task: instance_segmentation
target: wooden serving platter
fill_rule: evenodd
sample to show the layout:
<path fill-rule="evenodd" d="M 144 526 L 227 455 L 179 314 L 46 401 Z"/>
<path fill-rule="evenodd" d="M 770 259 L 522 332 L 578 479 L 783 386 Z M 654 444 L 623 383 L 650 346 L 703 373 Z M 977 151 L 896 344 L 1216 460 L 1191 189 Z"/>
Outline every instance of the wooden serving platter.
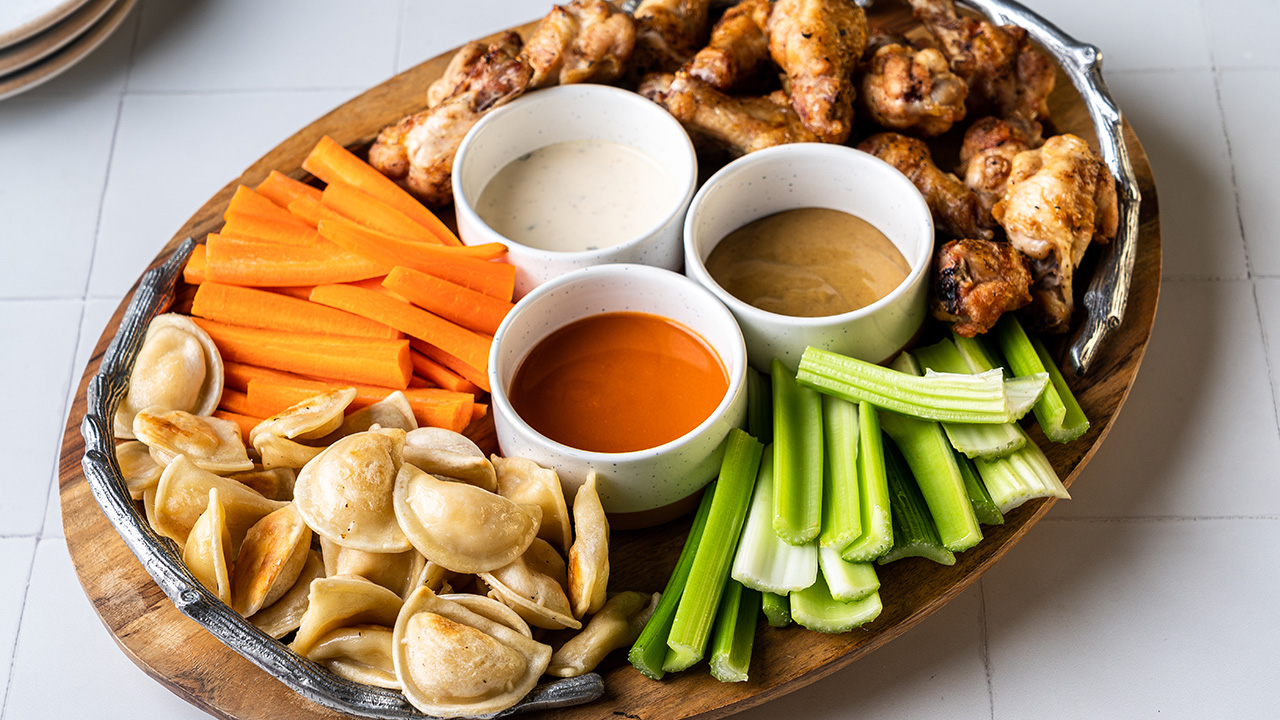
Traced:
<path fill-rule="evenodd" d="M 250 720 L 285 717 L 327 719 L 345 716 L 307 700 L 229 648 L 176 609 L 121 540 L 93 498 L 81 468 L 84 445 L 79 426 L 86 410 L 86 389 L 121 321 L 128 297 L 110 320 L 85 370 L 67 421 L 60 458 L 60 500 L 68 549 L 88 599 L 124 652 L 142 669 L 184 699 L 217 717 Z M 762 624 L 758 629 L 749 682 L 720 684 L 701 666 L 656 683 L 641 676 L 616 652 L 601 669 L 606 695 L 596 703 L 542 713 L 545 718 L 718 718 L 789 693 L 859 659 L 904 632 L 959 594 L 1002 557 L 1053 505 L 1038 500 L 1009 513 L 1003 526 L 985 526 L 986 538 L 949 568 L 919 559 L 904 560 L 879 568 L 884 609 L 878 619 L 856 632 L 829 636 L 795 627 L 778 630 Z M 1154 178 L 1145 154 L 1133 130 L 1125 125 L 1125 138 L 1142 196 L 1138 248 L 1127 312 L 1123 324 L 1111 335 L 1087 377 L 1069 379 L 1093 426 L 1083 438 L 1066 445 L 1048 443 L 1036 426 L 1029 429 L 1067 485 L 1071 486 L 1107 435 L 1136 378 L 1152 329 L 1160 286 L 1161 244 Z M 300 164 L 314 143 L 325 134 L 352 148 L 365 148 L 383 126 L 421 108 L 427 85 L 444 71 L 450 52 L 392 78 L 313 122 L 260 159 L 201 207 L 160 252 L 151 266 L 161 265 L 183 238 L 202 238 L 222 224 L 221 216 L 237 184 L 256 185 L 274 168 L 302 179 Z M 611 551 L 611 589 L 661 590 L 681 548 L 688 528 L 688 518 L 647 530 L 614 533 Z M 1093 140 L 1094 134 L 1085 105 L 1062 75 L 1050 103 L 1056 129 Z M 868 14 L 873 27 L 905 30 L 913 24 L 905 8 L 878 6 Z M 527 34 L 533 24 L 515 28 Z"/>

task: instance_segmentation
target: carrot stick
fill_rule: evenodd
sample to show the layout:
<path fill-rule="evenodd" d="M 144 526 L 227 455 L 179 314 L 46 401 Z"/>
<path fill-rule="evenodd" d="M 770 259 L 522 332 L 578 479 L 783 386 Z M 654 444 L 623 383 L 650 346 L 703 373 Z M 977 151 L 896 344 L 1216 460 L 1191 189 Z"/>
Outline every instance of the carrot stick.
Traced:
<path fill-rule="evenodd" d="M 410 388 L 424 388 L 437 387 L 435 384 L 415 374 L 410 378 L 409 385 Z"/>
<path fill-rule="evenodd" d="M 262 409 L 252 407 L 249 403 L 247 393 L 243 390 L 234 390 L 230 388 L 225 388 L 219 402 L 219 408 L 224 411 L 243 415 L 252 416 Z"/>
<path fill-rule="evenodd" d="M 438 362 L 428 357 L 415 349 L 411 349 L 411 361 L 416 375 L 437 386 L 456 391 L 476 393 L 480 392 L 481 388 Z"/>
<path fill-rule="evenodd" d="M 247 441 L 253 428 L 263 420 L 259 418 L 219 409 L 213 412 L 213 416 L 218 418 L 235 422 L 239 425 L 242 440 Z"/>
<path fill-rule="evenodd" d="M 502 321 L 513 307 L 513 303 L 501 300 L 434 276 L 398 265 L 384 278 L 383 285 L 418 306 L 444 318 L 481 333 L 493 335 Z"/>
<path fill-rule="evenodd" d="M 276 369 L 300 374 L 342 379 L 346 381 L 405 389 L 412 371 L 407 340 L 389 340 L 303 333 L 282 333 L 278 331 L 236 326 L 196 317 L 194 321 L 208 332 L 225 360 Z"/>
<path fill-rule="evenodd" d="M 486 371 L 474 367 L 446 351 L 433 345 L 410 337 L 411 347 L 430 359 L 446 367 L 485 391 L 490 391 L 491 389 Z"/>
<path fill-rule="evenodd" d="M 290 224 L 300 222 L 288 213 L 286 208 L 246 186 L 240 185 L 236 190 L 224 214 L 224 218 L 232 216 L 240 216 L 259 217 Z"/>
<path fill-rule="evenodd" d="M 310 247 L 294 247 L 264 242 L 237 240 L 212 234 L 207 239 L 207 280 L 229 284 L 262 287 L 313 285 L 354 281 L 385 275 L 389 268 L 323 240 Z"/>
<path fill-rule="evenodd" d="M 243 393 L 247 391 L 249 380 L 256 378 L 266 378 L 284 381 L 307 380 L 301 376 L 296 374 L 264 367 L 237 362 L 224 360 L 224 384 L 225 388 Z"/>
<path fill-rule="evenodd" d="M 300 197 L 312 197 L 318 202 L 321 196 L 321 190 L 294 179 L 276 170 L 272 170 L 270 174 L 255 189 L 261 195 L 270 199 L 281 207 L 287 208 L 292 202 Z"/>
<path fill-rule="evenodd" d="M 348 285 L 318 285 L 312 293 L 311 300 L 375 320 L 445 350 L 477 368 L 486 368 L 492 338 L 481 335 L 412 305 L 401 302 L 375 291 Z"/>
<path fill-rule="evenodd" d="M 395 236 L 419 242 L 442 245 L 443 241 L 428 229 L 397 209 L 345 183 L 332 183 L 327 185 L 322 195 L 322 203 L 327 207 L 367 227 Z"/>
<path fill-rule="evenodd" d="M 197 285 L 205 281 L 207 262 L 207 247 L 203 244 L 197 244 L 194 247 L 183 270 L 183 277 L 185 282 L 193 285 Z"/>
<path fill-rule="evenodd" d="M 316 145 L 302 164 L 303 168 L 328 184 L 345 183 L 393 207 L 427 228 L 446 245 L 461 245 L 460 241 L 435 215 L 405 190 L 328 136 L 324 136 Z"/>
<path fill-rule="evenodd" d="M 474 414 L 474 397 L 469 394 L 433 388 L 410 388 L 403 391 L 420 425 L 446 428 L 459 432 L 469 424 Z M 252 378 L 249 383 L 248 398 L 251 406 L 287 408 L 332 387 L 343 386 L 344 383 L 316 381 L 288 381 L 266 378 Z M 393 388 L 354 384 L 358 394 L 348 409 L 354 411 L 382 400 L 394 390 Z"/>
<path fill-rule="evenodd" d="M 512 300 L 516 266 L 501 262 L 488 262 L 489 258 L 503 257 L 507 249 L 499 243 L 453 248 L 402 240 L 364 227 L 344 218 L 322 218 L 318 227 L 321 235 L 344 248 L 390 266 L 400 265 L 424 272 L 502 300 Z"/>
<path fill-rule="evenodd" d="M 297 246 L 307 246 L 315 244 L 320 238 L 315 229 L 290 215 L 292 222 L 288 223 L 258 215 L 248 215 L 225 213 L 226 222 L 220 232 L 222 236 L 253 239 Z"/>
<path fill-rule="evenodd" d="M 324 205 L 320 199 L 308 196 L 304 196 L 296 199 L 289 204 L 288 209 L 291 215 L 312 227 L 317 227 L 321 220 L 336 218 L 348 222 L 352 221 L 336 211 Z"/>
<path fill-rule="evenodd" d="M 474 245 L 445 246 L 435 241 L 423 240 L 406 233 L 375 227 L 363 221 L 362 217 L 353 217 L 335 211 L 330 205 L 322 204 L 320 220 L 339 227 L 351 234 L 356 234 L 368 243 L 386 252 L 398 253 L 408 251 L 420 258 L 420 262 L 432 262 L 439 258 L 470 257 L 486 260 L 501 259 L 508 254 L 507 246 L 498 242 L 493 242 Z M 346 186 L 331 186 L 332 189 Z"/>
<path fill-rule="evenodd" d="M 191 310 L 192 315 L 235 325 L 286 331 L 388 339 L 401 339 L 401 333 L 371 320 L 305 300 L 257 289 L 206 282 L 195 293 Z"/>
<path fill-rule="evenodd" d="M 280 287 L 266 287 L 260 288 L 263 290 L 284 295 L 295 298 L 309 301 L 310 293 L 314 286 L 282 286 Z M 380 278 L 376 277 L 372 279 L 380 281 Z"/>

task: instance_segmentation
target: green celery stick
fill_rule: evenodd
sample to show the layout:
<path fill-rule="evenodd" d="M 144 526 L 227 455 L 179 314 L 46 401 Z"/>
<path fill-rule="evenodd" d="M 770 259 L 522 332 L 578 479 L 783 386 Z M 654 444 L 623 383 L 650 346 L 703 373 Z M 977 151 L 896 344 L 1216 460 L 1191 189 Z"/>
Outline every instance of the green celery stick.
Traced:
<path fill-rule="evenodd" d="M 722 682 L 744 682 L 748 680 L 748 672 L 755 631 L 761 607 L 761 597 L 758 591 L 743 586 L 731 578 L 727 580 L 717 614 L 715 626 L 712 634 L 709 664 L 712 676 Z"/>
<path fill-rule="evenodd" d="M 665 673 L 662 666 L 668 651 L 667 642 L 678 603 L 686 585 L 690 569 L 708 517 L 714 492 L 713 485 L 705 490 L 697 512 L 676 565 L 654 610 L 628 654 L 628 661 L 643 674 L 651 679 L 660 680 Z"/>
<path fill-rule="evenodd" d="M 748 395 L 747 432 L 766 445 L 772 441 L 773 426 L 772 411 L 772 399 L 769 380 L 768 376 L 748 366 L 747 371 Z"/>
<path fill-rule="evenodd" d="M 944 565 L 955 565 L 955 555 L 943 546 L 937 528 L 916 482 L 912 476 L 899 449 L 890 442 L 885 449 L 887 471 L 892 504 L 895 546 L 876 562 L 884 564 L 906 557 L 922 557 Z"/>
<path fill-rule="evenodd" d="M 878 592 L 873 592 L 860 600 L 844 604 L 834 599 L 825 580 L 820 573 L 817 581 L 810 588 L 791 594 L 791 607 L 793 619 L 803 627 L 823 633 L 840 633 L 849 631 L 874 619 L 881 613 L 882 605 Z"/>
<path fill-rule="evenodd" d="M 863 599 L 880 588 L 880 583 L 872 562 L 854 563 L 844 560 L 836 549 L 824 547 L 819 549 L 819 562 L 822 574 L 834 599 L 841 602 L 852 602 Z"/>
<path fill-rule="evenodd" d="M 786 544 L 773 529 L 774 460 L 771 447 L 766 446 L 763 452 L 750 508 L 742 530 L 730 575 L 746 587 L 768 592 L 785 593 L 812 585 L 818 571 L 817 542 L 796 546 Z"/>
<path fill-rule="evenodd" d="M 1008 454 L 1022 445 L 1025 437 L 1016 431 L 1010 423 L 994 424 L 973 424 L 945 422 L 941 424 L 953 447 L 969 457 L 993 458 Z M 936 344 L 916 349 L 913 354 L 921 367 L 938 372 L 957 373 L 971 373 L 970 368 L 950 339 L 945 338 Z"/>
<path fill-rule="evenodd" d="M 774 420 L 774 530 L 783 541 L 793 545 L 804 545 L 816 539 L 821 529 L 822 509 L 823 436 L 821 395 L 815 390 L 797 385 L 794 377 L 776 357 L 771 363 L 771 374 Z"/>
<path fill-rule="evenodd" d="M 976 516 L 980 524 L 995 525 L 1003 524 L 1004 520 L 1003 516 L 988 492 L 971 460 L 958 452 L 954 453 L 957 464 L 965 483 L 965 487 Z"/>
<path fill-rule="evenodd" d="M 823 497 L 822 530 L 819 536 L 821 546 L 838 550 L 846 547 L 861 535 L 861 509 L 858 489 L 857 458 L 859 439 L 859 423 L 857 405 L 840 398 L 824 395 L 822 401 L 825 462 Z"/>
<path fill-rule="evenodd" d="M 970 373 L 978 373 L 997 368 L 1007 370 L 997 351 L 993 349 L 986 336 L 966 337 L 957 333 L 952 329 L 952 341 L 958 352 L 966 364 Z M 1006 372 L 1006 376 L 1012 377 L 1011 373 Z"/>
<path fill-rule="evenodd" d="M 879 407 L 928 420 L 964 423 L 1005 423 L 1015 421 L 1025 414 L 1048 383 L 1047 374 L 1004 381 L 1000 372 L 976 374 L 934 373 L 919 377 L 809 346 L 802 356 L 797 377 L 799 384 L 852 401 L 869 401 Z M 1012 403 L 1007 383 L 1018 389 L 1022 402 Z M 1029 403 L 1025 399 L 1027 393 L 1033 396 Z"/>
<path fill-rule="evenodd" d="M 762 596 L 762 610 L 769 625 L 773 627 L 780 628 L 789 626 L 792 622 L 790 611 L 790 605 L 788 596 L 765 592 Z"/>
<path fill-rule="evenodd" d="M 680 598 L 667 642 L 669 651 L 662 668 L 669 672 L 687 669 L 703 657 L 710 631 L 750 502 L 764 446 L 744 431 L 735 427 L 729 433 L 723 460 L 705 527 L 690 569 L 685 589 Z"/>
<path fill-rule="evenodd" d="M 1023 448 L 1007 456 L 990 460 L 975 459 L 974 463 L 993 501 L 1002 513 L 1007 513 L 1028 500 L 1050 497 L 1069 500 L 1069 494 L 1047 458 L 1036 444 L 1028 440 Z"/>
<path fill-rule="evenodd" d="M 995 335 L 1013 373 L 1020 375 L 1047 372 L 1051 382 L 1032 409 L 1047 438 L 1055 442 L 1069 442 L 1083 435 L 1089 429 L 1089 422 L 1055 363 L 1042 343 L 1029 337 L 1016 318 L 1010 314 L 1005 314 L 995 326 Z"/>
<path fill-rule="evenodd" d="M 859 486 L 861 535 L 841 551 L 842 558 L 851 562 L 868 562 L 875 559 L 892 547 L 893 541 L 889 496 L 885 471 L 881 428 L 877 410 L 869 403 L 864 401 L 859 404 L 859 451 L 857 457 L 857 471 Z"/>

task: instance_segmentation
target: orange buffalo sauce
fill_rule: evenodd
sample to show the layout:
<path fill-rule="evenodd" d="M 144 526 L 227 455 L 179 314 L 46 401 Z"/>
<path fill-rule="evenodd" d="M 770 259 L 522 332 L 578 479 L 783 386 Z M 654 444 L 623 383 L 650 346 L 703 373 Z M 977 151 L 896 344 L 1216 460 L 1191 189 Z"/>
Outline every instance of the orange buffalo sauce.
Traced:
<path fill-rule="evenodd" d="M 635 312 L 612 312 L 581 319 L 556 331 L 538 343 L 517 369 L 509 394 L 514 410 L 536 431 L 562 444 L 585 451 L 615 453 L 647 449 L 675 440 L 700 425 L 722 401 L 728 389 L 728 375 L 717 353 L 702 337 L 680 324 L 655 315 Z"/>

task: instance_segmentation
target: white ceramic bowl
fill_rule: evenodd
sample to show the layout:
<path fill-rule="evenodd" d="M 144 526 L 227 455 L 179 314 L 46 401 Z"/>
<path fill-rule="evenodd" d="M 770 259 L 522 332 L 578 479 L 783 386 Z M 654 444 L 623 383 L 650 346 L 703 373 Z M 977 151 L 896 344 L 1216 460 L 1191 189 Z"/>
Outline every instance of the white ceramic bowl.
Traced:
<path fill-rule="evenodd" d="M 692 509 L 702 488 L 717 475 L 728 430 L 743 425 L 747 408 L 745 344 L 734 318 L 716 297 L 687 277 L 667 270 L 638 264 L 610 264 L 579 269 L 544 283 L 515 305 L 495 334 L 488 370 L 492 391 L 492 408 L 498 441 L 504 455 L 525 457 L 557 471 L 570 498 L 592 470 L 598 473 L 598 491 L 614 528 L 647 527 L 675 518 Z M 576 320 L 606 312 L 643 312 L 671 319 L 698 333 L 719 355 L 729 379 L 727 392 L 710 416 L 686 435 L 655 448 L 623 453 L 587 452 L 558 443 L 537 432 L 515 412 L 507 392 L 522 361 L 541 339 Z"/>
<path fill-rule="evenodd" d="M 607 263 L 642 263 L 678 271 L 683 261 L 681 238 L 684 216 L 697 185 L 697 162 L 692 143 L 683 128 L 664 108 L 638 95 L 610 86 L 581 84 L 553 87 L 532 92 L 485 116 L 465 137 L 455 157 L 452 179 L 459 234 L 465 245 L 499 241 L 509 246 L 508 260 L 517 267 L 515 295 L 517 299 L 548 279 L 578 268 Z M 584 139 L 596 139 L 620 143 L 638 149 L 661 165 L 675 187 L 668 207 L 657 222 L 630 240 L 600 249 L 576 251 L 550 251 L 510 240 L 484 222 L 477 213 L 476 206 L 487 184 L 509 163 L 536 150 L 557 143 Z M 617 182 L 627 184 L 630 178 L 618 177 Z M 639 186 L 633 192 L 645 192 Z"/>
<path fill-rule="evenodd" d="M 934 237 L 931 215 L 923 197 L 905 175 L 874 156 L 849 147 L 825 144 L 805 143 L 773 147 L 743 156 L 727 165 L 709 179 L 691 202 L 684 228 L 685 272 L 716 294 L 734 313 L 745 337 L 751 364 L 766 373 L 774 356 L 794 371 L 806 346 L 812 345 L 872 362 L 888 360 L 909 343 L 921 327 L 926 314 L 926 278 L 932 256 Z M 795 317 L 761 310 L 733 296 L 714 281 L 704 263 L 718 242 L 734 230 L 754 220 L 786 210 L 806 207 L 838 209 L 862 218 L 884 233 L 902 254 L 912 268 L 906 279 L 885 297 L 870 305 L 848 313 L 819 317 Z"/>

